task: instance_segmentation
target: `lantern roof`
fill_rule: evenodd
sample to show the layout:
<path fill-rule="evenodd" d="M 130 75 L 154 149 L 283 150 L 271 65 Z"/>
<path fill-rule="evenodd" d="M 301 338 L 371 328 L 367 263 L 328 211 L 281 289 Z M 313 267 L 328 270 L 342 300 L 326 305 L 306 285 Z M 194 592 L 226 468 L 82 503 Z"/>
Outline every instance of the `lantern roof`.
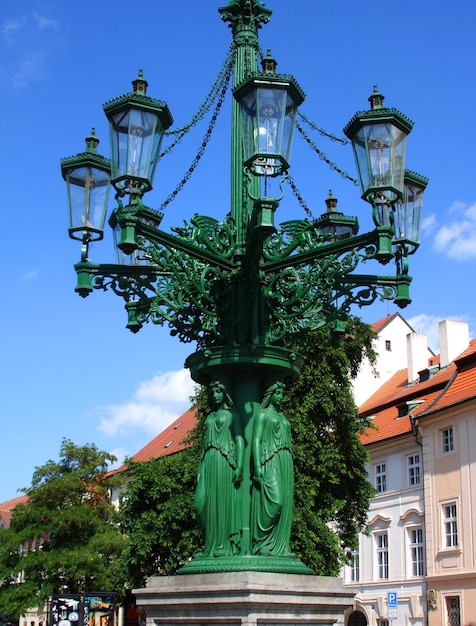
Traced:
<path fill-rule="evenodd" d="M 97 147 L 100 142 L 95 133 L 95 129 L 93 127 L 90 134 L 86 139 L 86 150 L 73 156 L 61 158 L 61 167 L 63 178 L 67 172 L 78 167 L 89 166 L 108 172 L 110 172 L 111 168 L 110 160 L 97 153 Z"/>
<path fill-rule="evenodd" d="M 355 114 L 344 128 L 343 131 L 349 139 L 355 136 L 362 126 L 371 124 L 391 122 L 403 131 L 408 134 L 413 127 L 413 122 L 405 115 L 395 108 L 388 108 L 383 106 L 384 96 L 379 93 L 377 86 L 374 86 L 374 91 L 369 98 L 371 105 L 370 110 L 364 111 L 359 111 Z"/>
<path fill-rule="evenodd" d="M 303 103 L 306 96 L 304 92 L 294 77 L 295 76 L 284 74 L 276 74 L 277 61 L 272 57 L 270 49 L 268 49 L 266 57 L 263 58 L 262 65 L 262 72 L 257 72 L 248 76 L 234 88 L 233 93 L 235 97 L 238 101 L 253 88 L 266 87 L 285 88 L 297 106 Z"/>
<path fill-rule="evenodd" d="M 430 179 L 412 170 L 405 169 L 404 176 L 404 181 L 409 184 L 418 186 L 425 190 L 427 186 Z"/>
<path fill-rule="evenodd" d="M 169 128 L 173 122 L 173 118 L 167 103 L 161 100 L 149 97 L 146 94 L 148 83 L 143 77 L 142 70 L 139 70 L 138 77 L 132 83 L 134 92 L 125 94 L 110 100 L 103 104 L 103 110 L 107 116 L 111 115 L 131 107 L 145 111 L 153 112 L 161 116 L 161 121 L 164 129 Z"/>

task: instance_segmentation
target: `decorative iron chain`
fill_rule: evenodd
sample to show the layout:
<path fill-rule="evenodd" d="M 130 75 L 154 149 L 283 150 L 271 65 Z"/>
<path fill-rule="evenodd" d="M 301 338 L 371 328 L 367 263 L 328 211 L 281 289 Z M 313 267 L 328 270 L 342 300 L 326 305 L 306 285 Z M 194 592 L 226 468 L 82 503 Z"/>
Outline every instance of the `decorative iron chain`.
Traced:
<path fill-rule="evenodd" d="M 296 120 L 296 127 L 299 131 L 302 137 L 306 140 L 310 147 L 312 149 L 318 154 L 319 158 L 329 165 L 331 169 L 337 172 L 344 178 L 354 183 L 354 185 L 359 185 L 358 181 L 352 177 L 347 173 L 341 169 L 323 153 L 304 130 L 300 123 Z"/>
<path fill-rule="evenodd" d="M 170 153 L 175 146 L 179 143 L 187 132 L 200 121 L 208 112 L 216 100 L 220 90 L 223 91 L 223 86 L 228 85 L 230 76 L 232 70 L 235 52 L 235 47 L 231 45 L 229 51 L 216 79 L 200 107 L 189 123 L 179 128 L 173 129 L 166 131 L 165 136 L 177 135 L 176 139 L 159 155 L 159 160 L 164 156 Z"/>
<path fill-rule="evenodd" d="M 314 221 L 314 217 L 311 211 L 307 205 L 296 185 L 293 178 L 288 174 L 286 181 L 290 186 L 294 195 L 310 220 Z"/>
<path fill-rule="evenodd" d="M 311 128 L 319 133 L 323 136 L 327 137 L 333 141 L 337 141 L 343 145 L 347 145 L 349 143 L 347 139 L 338 137 L 334 135 L 319 127 L 302 113 L 298 110 L 297 114 L 302 120 L 308 124 Z"/>
<path fill-rule="evenodd" d="M 193 173 L 202 157 L 210 139 L 227 92 L 231 76 L 233 65 L 233 51 L 231 51 L 226 62 L 226 71 L 220 83 L 221 89 L 212 117 L 198 152 L 188 170 L 176 187 L 169 195 L 159 208 L 159 212 L 162 212 L 169 203 L 175 199 L 175 198 L 182 189 Z M 171 148 L 179 142 L 186 130 L 178 140 L 172 144 Z M 198 118 L 195 122 L 202 118 L 205 113 L 203 113 L 199 119 L 197 114 L 194 118 Z M 187 130 L 192 127 L 188 126 Z"/>

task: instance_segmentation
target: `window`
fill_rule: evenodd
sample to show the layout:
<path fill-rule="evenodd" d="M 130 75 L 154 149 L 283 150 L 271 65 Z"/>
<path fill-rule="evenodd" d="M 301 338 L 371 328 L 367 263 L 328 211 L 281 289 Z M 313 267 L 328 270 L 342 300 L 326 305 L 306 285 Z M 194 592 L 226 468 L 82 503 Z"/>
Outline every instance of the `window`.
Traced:
<path fill-rule="evenodd" d="M 360 573 L 359 552 L 357 551 L 352 551 L 351 559 L 349 563 L 350 575 L 350 582 L 359 582 L 360 578 Z"/>
<path fill-rule="evenodd" d="M 460 596 L 447 596 L 446 598 L 447 626 L 461 626 L 461 619 L 460 600 Z"/>
<path fill-rule="evenodd" d="M 389 626 L 389 623 L 387 619 L 379 619 L 377 622 L 377 626 Z"/>
<path fill-rule="evenodd" d="M 447 548 L 458 547 L 458 532 L 457 509 L 457 502 L 453 502 L 444 505 L 442 510 L 443 514 L 443 523 L 444 545 Z"/>
<path fill-rule="evenodd" d="M 381 533 L 376 535 L 377 557 L 378 575 L 378 579 L 389 579 L 389 570 L 388 547 L 388 537 L 387 533 Z"/>
<path fill-rule="evenodd" d="M 454 441 L 453 428 L 449 426 L 449 428 L 442 430 L 442 447 L 443 453 L 447 453 L 453 451 L 454 451 Z"/>
<path fill-rule="evenodd" d="M 411 566 L 411 576 L 415 577 L 424 575 L 424 563 L 423 540 L 423 530 L 420 526 L 420 528 L 409 529 L 409 542 Z"/>
<path fill-rule="evenodd" d="M 420 484 L 420 454 L 415 454 L 407 456 L 408 480 L 408 485 L 411 486 Z"/>
<path fill-rule="evenodd" d="M 391 346 L 391 342 L 390 340 L 386 340 L 385 343 L 385 347 L 386 351 L 390 351 L 392 350 Z"/>
<path fill-rule="evenodd" d="M 375 486 L 376 490 L 380 493 L 385 492 L 387 488 L 386 481 L 386 463 L 379 463 L 374 466 Z"/>

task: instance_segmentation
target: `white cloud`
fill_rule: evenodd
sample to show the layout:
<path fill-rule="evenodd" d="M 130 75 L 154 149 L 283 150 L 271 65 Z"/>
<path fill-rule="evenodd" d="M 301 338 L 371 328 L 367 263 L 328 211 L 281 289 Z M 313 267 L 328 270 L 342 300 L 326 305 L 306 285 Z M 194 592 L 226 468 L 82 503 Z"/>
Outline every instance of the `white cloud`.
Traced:
<path fill-rule="evenodd" d="M 12 18 L 13 19 L 6 20 L 2 25 L 2 34 L 4 39 L 9 40 L 15 32 L 16 33 L 22 26 L 25 20 L 21 20 Z"/>
<path fill-rule="evenodd" d="M 427 335 L 428 341 L 428 345 L 435 353 L 439 354 L 439 336 L 438 325 L 442 318 L 426 314 L 419 314 L 407 320 L 407 321 L 416 333 Z"/>
<path fill-rule="evenodd" d="M 422 232 L 423 231 L 433 231 L 437 224 L 435 213 L 430 215 L 425 215 L 422 220 L 421 225 Z"/>
<path fill-rule="evenodd" d="M 6 44 L 0 70 L 0 85 L 8 85 L 16 89 L 21 89 L 33 86 L 47 76 L 49 63 L 55 46 L 56 38 L 50 34 L 52 30 L 56 30 L 58 26 L 58 21 L 38 13 L 32 13 L 4 20 L 0 27 L 3 40 Z"/>
<path fill-rule="evenodd" d="M 29 282 L 36 279 L 38 276 L 38 271 L 35 269 L 25 272 L 22 276 L 23 283 L 24 282 Z"/>
<path fill-rule="evenodd" d="M 33 16 L 39 29 L 42 30 L 46 28 L 52 28 L 56 29 L 59 23 L 55 20 L 44 16 L 34 12 Z"/>
<path fill-rule="evenodd" d="M 190 407 L 190 398 L 194 389 L 194 384 L 187 369 L 176 371 L 159 373 L 150 380 L 141 383 L 131 399 L 124 404 L 98 407 L 95 412 L 102 414 L 98 428 L 102 432 L 108 437 L 117 436 L 125 437 L 133 432 L 142 431 L 149 436 L 154 436 L 158 434 L 168 425 Z"/>
<path fill-rule="evenodd" d="M 449 210 L 450 215 L 456 215 L 456 219 L 443 224 L 437 231 L 435 236 L 433 245 L 434 249 L 445 254 L 452 259 L 459 260 L 476 259 L 476 203 L 469 205 L 460 201 L 456 201 L 452 205 Z"/>

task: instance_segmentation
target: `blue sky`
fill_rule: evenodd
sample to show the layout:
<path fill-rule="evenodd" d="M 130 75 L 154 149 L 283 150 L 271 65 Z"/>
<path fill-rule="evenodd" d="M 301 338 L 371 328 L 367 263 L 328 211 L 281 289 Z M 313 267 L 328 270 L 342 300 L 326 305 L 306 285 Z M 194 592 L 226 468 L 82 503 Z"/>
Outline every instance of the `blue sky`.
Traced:
<path fill-rule="evenodd" d="M 172 2 L 144 0 L 137 6 L 123 0 L 83 0 L 80 4 L 58 0 L 4 0 L 0 6 L 0 136 L 4 187 L 2 207 L 2 302 L 0 308 L 2 358 L 1 407 L 0 502 L 17 496 L 17 489 L 29 485 L 34 468 L 57 456 L 63 436 L 80 445 L 91 442 L 122 457 L 133 454 L 187 408 L 192 386 L 182 364 L 194 346 L 181 344 L 164 329 L 150 325 L 134 336 L 127 330 L 122 302 L 115 295 L 96 292 L 84 301 L 75 293 L 74 263 L 80 259 L 79 244 L 67 238 L 66 189 L 60 173 L 59 158 L 81 152 L 92 125 L 101 141 L 100 152 L 108 157 L 107 126 L 101 104 L 128 91 L 140 67 L 149 83 L 149 95 L 168 101 L 177 127 L 186 124 L 198 109 L 220 69 L 232 36 L 217 14 L 218 0 Z M 378 4 L 368 1 L 267 0 L 274 16 L 259 36 L 263 50 L 270 48 L 281 72 L 293 74 L 308 96 L 300 110 L 319 126 L 338 136 L 355 111 L 369 108 L 367 99 L 376 83 L 388 107 L 396 107 L 416 123 L 407 146 L 407 167 L 428 176 L 421 247 L 410 263 L 412 304 L 402 313 L 418 332 L 428 332 L 431 347 L 438 350 L 434 332 L 439 319 L 466 320 L 475 336 L 476 206 L 474 140 L 476 133 L 474 51 L 475 3 L 471 0 L 387 0 Z M 229 96 L 209 146 L 192 179 L 167 210 L 163 228 L 181 224 L 196 212 L 221 218 L 229 211 Z M 331 187 L 343 213 L 358 216 L 362 232 L 371 226 L 368 205 L 360 199 L 359 189 L 328 168 L 296 135 L 291 173 L 315 216 L 325 211 L 324 201 Z M 190 166 L 208 126 L 206 121 L 159 165 L 147 205 L 158 208 Z M 346 171 L 356 176 L 351 149 L 313 134 L 321 150 Z M 277 222 L 304 215 L 289 190 L 277 214 Z M 397 310 L 393 304 L 382 303 L 356 312 L 369 323 Z M 110 233 L 89 255 L 97 262 L 114 260 Z"/>

